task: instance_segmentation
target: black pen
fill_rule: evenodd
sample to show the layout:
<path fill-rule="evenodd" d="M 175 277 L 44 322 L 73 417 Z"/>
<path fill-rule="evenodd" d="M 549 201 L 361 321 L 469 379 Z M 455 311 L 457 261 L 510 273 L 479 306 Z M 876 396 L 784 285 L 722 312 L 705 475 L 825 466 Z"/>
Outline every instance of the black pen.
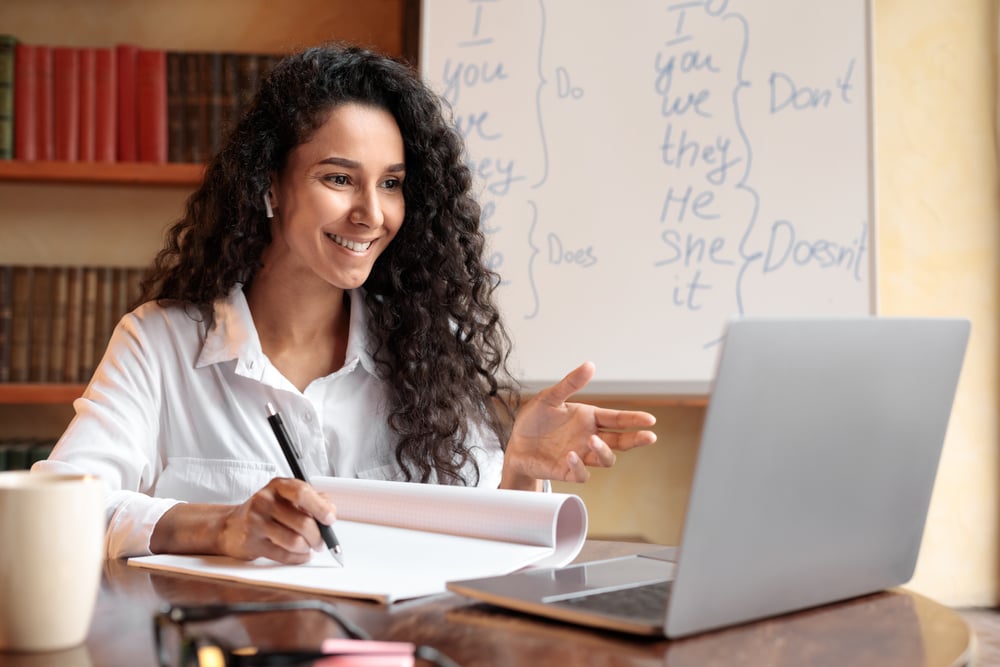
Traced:
<path fill-rule="evenodd" d="M 280 415 L 276 410 L 271 402 L 267 402 L 268 420 L 295 478 L 304 482 L 310 483 L 308 478 L 301 464 L 300 458 L 285 428 Z M 343 565 L 342 549 L 331 527 L 320 522 L 317 518 L 316 522 L 322 537 L 331 554 L 337 562 Z"/>

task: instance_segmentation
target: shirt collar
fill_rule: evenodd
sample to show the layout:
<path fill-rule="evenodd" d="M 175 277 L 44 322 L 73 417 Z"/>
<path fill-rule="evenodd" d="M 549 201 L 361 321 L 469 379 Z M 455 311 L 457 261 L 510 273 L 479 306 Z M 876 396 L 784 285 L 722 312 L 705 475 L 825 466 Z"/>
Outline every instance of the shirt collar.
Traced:
<path fill-rule="evenodd" d="M 214 317 L 196 364 L 196 368 L 236 360 L 238 374 L 260 380 L 263 376 L 266 358 L 263 351 L 241 283 L 237 284 L 226 297 L 218 299 L 214 304 Z M 348 344 L 344 367 L 348 369 L 358 363 L 370 374 L 375 375 L 375 363 L 369 351 L 368 318 L 363 288 L 348 291 L 351 307 Z"/>
<path fill-rule="evenodd" d="M 374 360 L 370 353 L 370 344 L 368 324 L 368 314 L 364 288 L 356 288 L 348 291 L 351 307 L 351 314 L 349 328 L 348 346 L 346 352 L 345 367 L 353 363 L 354 358 L 358 360 L 364 369 L 371 375 L 377 375 Z"/>

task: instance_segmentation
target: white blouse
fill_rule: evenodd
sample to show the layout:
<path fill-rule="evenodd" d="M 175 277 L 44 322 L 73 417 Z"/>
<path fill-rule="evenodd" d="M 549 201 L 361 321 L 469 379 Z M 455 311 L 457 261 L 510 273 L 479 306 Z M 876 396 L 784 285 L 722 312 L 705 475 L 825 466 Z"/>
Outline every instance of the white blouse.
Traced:
<path fill-rule="evenodd" d="M 82 397 L 73 403 L 76 414 L 48 460 L 36 463 L 32 470 L 91 473 L 108 484 L 106 551 L 109 558 L 149 554 L 149 540 L 157 520 L 177 502 L 241 503 L 276 476 L 292 476 L 267 420 L 266 403 L 274 403 L 300 450 L 307 474 L 389 480 L 404 478 L 395 456 L 396 437 L 387 426 L 384 385 L 367 350 L 366 308 L 361 290 L 350 292 L 352 304 L 348 347 L 344 367 L 314 381 L 302 393 L 269 362 L 262 350 L 243 291 L 240 286 L 214 304 L 214 323 L 210 330 L 195 309 L 146 303 L 124 317 L 116 328 L 103 359 Z M 479 467 L 479 485 L 496 488 L 501 479 L 503 452 L 493 433 L 470 426 L 469 450 Z M 471 465 L 464 473 L 472 479 Z"/>

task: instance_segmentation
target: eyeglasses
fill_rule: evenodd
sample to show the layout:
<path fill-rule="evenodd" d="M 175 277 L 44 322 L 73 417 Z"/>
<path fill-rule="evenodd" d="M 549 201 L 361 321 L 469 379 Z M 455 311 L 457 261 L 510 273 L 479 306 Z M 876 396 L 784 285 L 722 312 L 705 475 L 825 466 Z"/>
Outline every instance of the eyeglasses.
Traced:
<path fill-rule="evenodd" d="M 459 667 L 449 657 L 428 646 L 415 646 L 401 642 L 387 642 L 376 650 L 359 646 L 356 650 L 342 643 L 333 651 L 307 650 L 263 651 L 254 647 L 228 648 L 215 637 L 190 634 L 185 630 L 185 624 L 218 620 L 232 615 L 297 610 L 313 610 L 321 612 L 337 623 L 349 639 L 344 641 L 371 641 L 370 635 L 338 612 L 334 606 L 319 600 L 297 600 L 286 602 L 255 603 L 251 602 L 220 605 L 166 606 L 154 616 L 154 634 L 158 665 L 162 667 L 277 667 L 301 665 L 328 658 L 353 656 L 413 656 L 440 667 Z"/>

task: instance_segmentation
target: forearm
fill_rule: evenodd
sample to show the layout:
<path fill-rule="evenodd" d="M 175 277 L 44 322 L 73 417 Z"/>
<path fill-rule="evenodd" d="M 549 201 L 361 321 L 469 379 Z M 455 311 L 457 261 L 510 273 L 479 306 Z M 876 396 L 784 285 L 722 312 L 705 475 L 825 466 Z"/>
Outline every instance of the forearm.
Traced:
<path fill-rule="evenodd" d="M 168 510 L 156 524 L 150 539 L 150 550 L 155 553 L 218 555 L 224 553 L 221 544 L 221 539 L 227 522 L 233 511 L 233 506 L 197 503 L 180 503 Z"/>

